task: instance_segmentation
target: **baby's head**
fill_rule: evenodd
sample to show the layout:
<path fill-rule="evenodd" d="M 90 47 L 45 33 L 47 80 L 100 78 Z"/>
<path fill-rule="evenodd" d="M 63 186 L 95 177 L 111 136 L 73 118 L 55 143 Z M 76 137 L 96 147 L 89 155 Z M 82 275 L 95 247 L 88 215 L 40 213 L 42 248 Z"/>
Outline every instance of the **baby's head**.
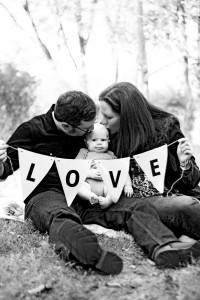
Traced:
<path fill-rule="evenodd" d="M 108 148 L 109 140 L 109 133 L 105 126 L 101 124 L 94 124 L 94 128 L 90 133 L 86 135 L 85 142 L 87 147 L 89 151 L 102 153 L 107 152 Z"/>

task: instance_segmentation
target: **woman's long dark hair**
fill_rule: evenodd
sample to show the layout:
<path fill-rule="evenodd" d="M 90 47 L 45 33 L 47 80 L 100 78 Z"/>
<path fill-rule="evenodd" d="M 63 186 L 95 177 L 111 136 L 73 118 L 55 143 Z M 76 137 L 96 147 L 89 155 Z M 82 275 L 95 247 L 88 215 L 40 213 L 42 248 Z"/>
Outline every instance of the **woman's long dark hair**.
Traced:
<path fill-rule="evenodd" d="M 118 157 L 124 157 L 134 155 L 146 151 L 155 147 L 157 140 L 157 135 L 154 120 L 156 119 L 165 118 L 170 115 L 170 114 L 154 106 L 148 102 L 142 94 L 133 84 L 126 82 L 119 82 L 121 83 L 116 83 L 110 86 L 101 93 L 99 97 L 99 101 L 104 101 L 111 106 L 112 110 L 120 115 L 120 127 L 118 132 L 112 140 L 112 149 Z"/>

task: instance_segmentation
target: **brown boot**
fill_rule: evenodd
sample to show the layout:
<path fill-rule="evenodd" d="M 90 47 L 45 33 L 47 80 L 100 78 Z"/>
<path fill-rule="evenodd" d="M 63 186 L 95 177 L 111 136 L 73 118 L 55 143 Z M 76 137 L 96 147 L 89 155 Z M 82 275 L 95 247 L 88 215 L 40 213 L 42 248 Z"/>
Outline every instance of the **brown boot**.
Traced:
<path fill-rule="evenodd" d="M 191 262 L 192 257 L 196 258 L 200 257 L 200 241 L 188 242 L 184 242 L 176 241 L 178 242 L 173 242 L 168 244 L 164 246 L 159 247 L 155 252 L 153 256 L 153 259 L 158 267 L 165 268 L 174 268 L 179 267 L 180 263 L 187 262 Z"/>

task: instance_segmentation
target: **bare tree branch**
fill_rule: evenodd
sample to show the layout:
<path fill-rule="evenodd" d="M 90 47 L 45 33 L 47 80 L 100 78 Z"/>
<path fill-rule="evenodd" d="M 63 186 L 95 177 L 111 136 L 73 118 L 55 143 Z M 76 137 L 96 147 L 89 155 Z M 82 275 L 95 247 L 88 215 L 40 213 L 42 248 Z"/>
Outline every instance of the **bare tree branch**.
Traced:
<path fill-rule="evenodd" d="M 36 35 L 38 41 L 41 47 L 43 52 L 47 58 L 47 59 L 52 61 L 53 60 L 51 55 L 47 47 L 42 41 L 40 37 L 38 32 L 37 27 L 34 21 L 30 11 L 29 6 L 28 0 L 26 0 L 26 1 L 23 7 L 25 11 L 29 17 L 31 21 L 32 25 L 33 28 Z"/>
<path fill-rule="evenodd" d="M 17 27 L 21 29 L 20 30 L 24 31 L 25 32 L 24 30 L 17 21 L 14 16 L 6 6 L 0 1 L 0 5 L 5 9 L 12 19 Z"/>
<path fill-rule="evenodd" d="M 76 69 L 78 69 L 76 62 L 73 56 L 68 44 L 67 39 L 63 26 L 61 18 L 61 14 L 57 4 L 57 1 L 55 1 L 55 3 L 57 15 L 59 19 L 59 29 L 62 33 L 63 38 L 64 42 L 65 45 L 72 60 L 74 64 Z"/>

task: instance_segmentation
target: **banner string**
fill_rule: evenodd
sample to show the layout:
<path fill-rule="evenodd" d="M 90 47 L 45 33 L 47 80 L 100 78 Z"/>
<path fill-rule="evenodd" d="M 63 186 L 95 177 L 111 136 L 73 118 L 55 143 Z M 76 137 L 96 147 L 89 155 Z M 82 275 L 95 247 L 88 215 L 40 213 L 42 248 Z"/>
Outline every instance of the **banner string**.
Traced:
<path fill-rule="evenodd" d="M 181 175 L 171 186 L 167 193 L 167 198 L 169 195 L 169 194 L 172 190 L 175 184 L 182 179 L 184 174 L 185 170 L 182 170 Z"/>
<path fill-rule="evenodd" d="M 174 144 L 178 142 L 180 140 L 177 140 L 167 145 L 169 147 Z M 18 151 L 18 148 L 16 148 L 12 146 L 8 145 L 8 147 L 13 149 L 14 150 Z M 133 159 L 135 158 L 131 158 L 129 159 Z M 152 148 L 152 150 L 153 150 L 153 149 Z"/>
<path fill-rule="evenodd" d="M 18 149 L 12 146 L 8 145 L 8 147 L 18 151 Z"/>
<path fill-rule="evenodd" d="M 12 162 L 10 157 L 8 155 L 7 157 L 9 161 L 12 172 L 13 175 L 14 171 L 14 170 Z"/>

